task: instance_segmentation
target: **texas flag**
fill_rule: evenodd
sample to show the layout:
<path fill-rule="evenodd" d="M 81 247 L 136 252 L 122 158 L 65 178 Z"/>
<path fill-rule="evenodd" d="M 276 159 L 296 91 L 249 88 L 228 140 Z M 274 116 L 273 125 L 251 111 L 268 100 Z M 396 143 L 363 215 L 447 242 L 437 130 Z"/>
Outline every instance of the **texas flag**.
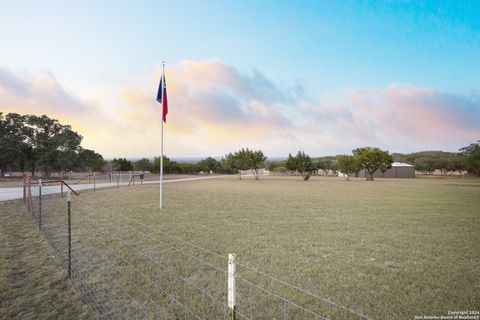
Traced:
<path fill-rule="evenodd" d="M 163 74 L 160 80 L 160 82 L 157 95 L 157 100 L 159 103 L 163 103 L 163 121 L 166 122 L 166 118 L 168 111 L 168 103 L 166 87 L 165 75 Z"/>

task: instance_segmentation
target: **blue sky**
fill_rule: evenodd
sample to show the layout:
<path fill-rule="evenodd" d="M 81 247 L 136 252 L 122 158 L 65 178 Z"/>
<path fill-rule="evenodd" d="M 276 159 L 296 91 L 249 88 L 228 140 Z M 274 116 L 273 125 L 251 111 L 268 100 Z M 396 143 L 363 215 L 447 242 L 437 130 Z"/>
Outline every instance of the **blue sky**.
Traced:
<path fill-rule="evenodd" d="M 101 113 L 105 120 L 129 126 L 120 115 L 119 105 L 131 111 L 155 108 L 155 104 L 141 106 L 121 98 L 136 93 L 147 97 L 154 92 L 162 59 L 167 61 L 167 77 L 173 77 L 170 107 L 174 110 L 182 88 L 193 81 L 187 77 L 202 72 L 206 82 L 211 84 L 203 90 L 220 90 L 224 96 L 205 106 L 220 114 L 233 108 L 221 101 L 233 101 L 243 115 L 243 130 L 248 131 L 261 100 L 266 113 L 279 114 L 290 121 L 290 127 L 281 122 L 267 123 L 271 117 L 262 118 L 269 130 L 283 130 L 294 138 L 273 142 L 269 132 L 259 130 L 256 137 L 230 137 L 209 143 L 209 136 L 194 128 L 190 132 L 173 130 L 174 142 L 166 147 L 176 156 L 217 155 L 243 145 L 262 148 L 275 157 L 301 148 L 315 155 L 349 152 L 354 145 L 378 145 L 393 151 L 413 151 L 427 148 L 453 151 L 480 138 L 479 126 L 472 126 L 468 119 L 480 119 L 479 95 L 480 87 L 480 2 L 474 1 L 398 1 L 394 2 L 338 1 L 101 1 L 63 2 L 5 1 L 0 12 L 0 67 L 13 78 L 30 86 L 38 86 L 38 79 L 55 84 L 40 95 L 58 95 L 57 89 L 84 105 L 88 115 Z M 49 112 L 64 122 L 77 124 L 88 146 L 108 155 L 154 155 L 147 142 L 140 148 L 135 140 L 145 139 L 155 146 L 157 141 L 138 132 L 131 143 L 113 148 L 116 132 L 112 131 L 107 143 L 98 140 L 104 134 L 66 110 L 45 103 L 31 104 L 33 97 L 9 94 L 3 101 L 15 101 L 15 106 L 0 103 L 0 109 L 26 113 Z M 395 110 L 418 105 L 421 115 L 439 117 L 437 124 L 426 123 L 425 132 L 417 132 L 417 140 L 408 137 L 398 138 L 398 132 L 382 127 L 399 111 L 391 112 L 371 121 L 363 112 L 385 113 L 384 106 Z M 267 83 L 286 96 L 281 99 L 262 99 L 238 89 L 242 80 L 250 87 Z M 183 116 L 191 111 L 187 106 L 181 106 L 182 114 L 173 112 L 169 120 L 179 127 L 186 127 Z M 335 127 L 325 123 L 325 117 L 311 124 L 312 112 L 338 121 Z M 229 87 L 220 82 L 228 75 L 237 74 L 239 81 Z M 221 131 L 224 123 L 205 120 L 207 127 Z M 212 93 L 198 90 L 188 103 Z M 445 140 L 440 126 L 456 132 Z M 344 136 L 345 129 L 362 139 L 351 140 Z M 305 141 L 318 136 L 320 147 Z M 205 148 L 198 147 L 200 134 Z M 313 128 L 329 127 L 327 132 Z M 421 131 L 421 122 L 414 127 Z M 3 86 L 7 85 L 4 75 Z"/>

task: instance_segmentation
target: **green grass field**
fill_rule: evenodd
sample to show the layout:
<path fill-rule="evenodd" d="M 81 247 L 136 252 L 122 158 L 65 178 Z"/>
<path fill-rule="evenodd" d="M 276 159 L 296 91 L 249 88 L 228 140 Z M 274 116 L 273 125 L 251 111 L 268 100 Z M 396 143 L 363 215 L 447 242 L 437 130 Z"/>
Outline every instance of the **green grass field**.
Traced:
<path fill-rule="evenodd" d="M 90 222 L 101 221 L 112 237 L 104 241 L 111 250 L 124 253 L 128 248 L 121 248 L 118 238 L 142 246 L 154 255 L 162 250 L 155 239 L 166 240 L 151 230 L 158 229 L 224 256 L 235 251 L 239 260 L 261 271 L 346 306 L 375 319 L 414 319 L 414 315 L 446 315 L 448 310 L 480 310 L 480 180 L 455 178 L 441 179 L 378 179 L 373 182 L 357 179 L 348 182 L 337 178 L 314 178 L 306 182 L 299 177 L 267 177 L 255 182 L 252 178 L 237 179 L 228 177 L 201 181 L 166 184 L 164 188 L 164 210 L 158 210 L 158 184 L 83 192 L 79 199 L 73 198 L 74 227 L 81 228 L 84 222 L 79 218 L 89 215 Z M 28 219 L 17 217 L 23 209 L 17 210 L 14 203 L 0 206 L 2 226 L 6 230 L 15 226 L 22 229 L 21 236 L 16 232 L 2 232 L 2 243 L 8 243 L 2 250 L 2 275 L 0 284 L 12 294 L 33 290 L 26 282 L 8 272 L 21 259 L 29 264 L 42 264 L 50 249 L 40 242 L 37 250 L 24 250 L 21 255 L 11 254 L 15 247 L 30 246 L 30 237 L 36 239 L 40 236 L 32 224 L 24 225 Z M 303 296 L 279 287 L 270 287 L 295 301 L 335 319 L 358 319 Z M 222 291 L 224 282 L 213 284 L 213 276 L 202 280 L 193 266 L 182 268 L 186 275 L 214 291 Z M 66 291 L 68 287 L 39 288 L 33 296 L 38 297 L 28 303 L 29 309 L 40 303 L 44 295 L 53 290 Z M 12 301 L 2 299 L 1 319 L 25 307 L 11 307 Z M 278 316 L 257 309 L 256 319 L 284 319 L 281 311 Z M 64 206 L 64 199 L 53 198 L 44 202 L 46 207 L 56 208 Z M 59 273 L 46 273 L 40 280 L 58 285 Z M 190 252 L 207 260 L 207 254 L 189 248 Z M 292 319 L 301 318 L 288 309 Z M 268 285 L 263 279 L 248 278 Z M 87 237 L 77 230 L 74 236 Z M 195 292 L 187 293 L 185 299 L 190 299 Z M 95 206 L 86 205 L 83 201 L 88 201 Z M 147 286 L 145 292 L 155 289 Z M 214 264 L 222 266 L 222 260 Z M 140 261 L 133 256 L 131 261 Z"/>

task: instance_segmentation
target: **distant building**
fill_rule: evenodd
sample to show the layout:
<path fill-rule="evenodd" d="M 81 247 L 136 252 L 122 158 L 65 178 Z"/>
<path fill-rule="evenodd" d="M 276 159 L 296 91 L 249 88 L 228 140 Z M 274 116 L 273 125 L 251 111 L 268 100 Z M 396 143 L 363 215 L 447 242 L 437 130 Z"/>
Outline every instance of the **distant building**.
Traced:
<path fill-rule="evenodd" d="M 379 169 L 373 174 L 373 178 L 415 178 L 415 170 L 414 166 L 406 163 L 397 162 L 393 162 L 391 168 L 382 173 Z M 365 177 L 365 170 L 361 170 L 356 177 Z"/>
<path fill-rule="evenodd" d="M 261 176 L 266 176 L 270 175 L 270 171 L 265 168 L 262 168 L 258 169 L 258 175 Z M 248 169 L 250 170 L 240 170 L 240 174 L 242 175 L 249 176 L 253 175 L 252 169 Z"/>

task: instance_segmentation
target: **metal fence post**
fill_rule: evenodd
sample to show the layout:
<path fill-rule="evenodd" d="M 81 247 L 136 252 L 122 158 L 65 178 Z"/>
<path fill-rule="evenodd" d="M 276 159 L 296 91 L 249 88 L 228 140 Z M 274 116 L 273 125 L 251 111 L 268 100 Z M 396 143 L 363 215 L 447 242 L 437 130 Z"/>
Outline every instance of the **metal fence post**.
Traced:
<path fill-rule="evenodd" d="M 68 276 L 70 280 L 71 278 L 71 192 L 69 189 L 67 192 L 67 198 L 68 218 Z"/>
<path fill-rule="evenodd" d="M 96 175 L 94 171 L 93 176 L 93 180 L 94 188 L 93 189 L 95 193 L 96 190 Z"/>
<path fill-rule="evenodd" d="M 23 196 L 24 206 L 26 206 L 26 175 L 27 174 L 23 173 Z"/>
<path fill-rule="evenodd" d="M 63 192 L 64 194 L 63 189 L 63 175 L 61 172 L 60 181 L 60 188 L 61 198 L 63 198 Z"/>
<path fill-rule="evenodd" d="M 30 174 L 28 177 L 28 212 L 31 214 L 33 214 L 33 205 L 32 201 L 31 184 L 32 177 Z"/>
<path fill-rule="evenodd" d="M 156 313 L 159 318 L 160 316 L 160 312 L 161 294 L 160 292 L 161 278 L 160 264 L 157 260 L 156 265 Z"/>
<path fill-rule="evenodd" d="M 41 230 L 42 218 L 42 179 L 39 179 L 39 216 L 38 218 L 39 230 Z"/>
<path fill-rule="evenodd" d="M 235 263 L 236 255 L 232 253 L 228 255 L 228 307 L 227 320 L 236 320 L 236 282 L 235 284 L 236 276 L 236 261 Z"/>

